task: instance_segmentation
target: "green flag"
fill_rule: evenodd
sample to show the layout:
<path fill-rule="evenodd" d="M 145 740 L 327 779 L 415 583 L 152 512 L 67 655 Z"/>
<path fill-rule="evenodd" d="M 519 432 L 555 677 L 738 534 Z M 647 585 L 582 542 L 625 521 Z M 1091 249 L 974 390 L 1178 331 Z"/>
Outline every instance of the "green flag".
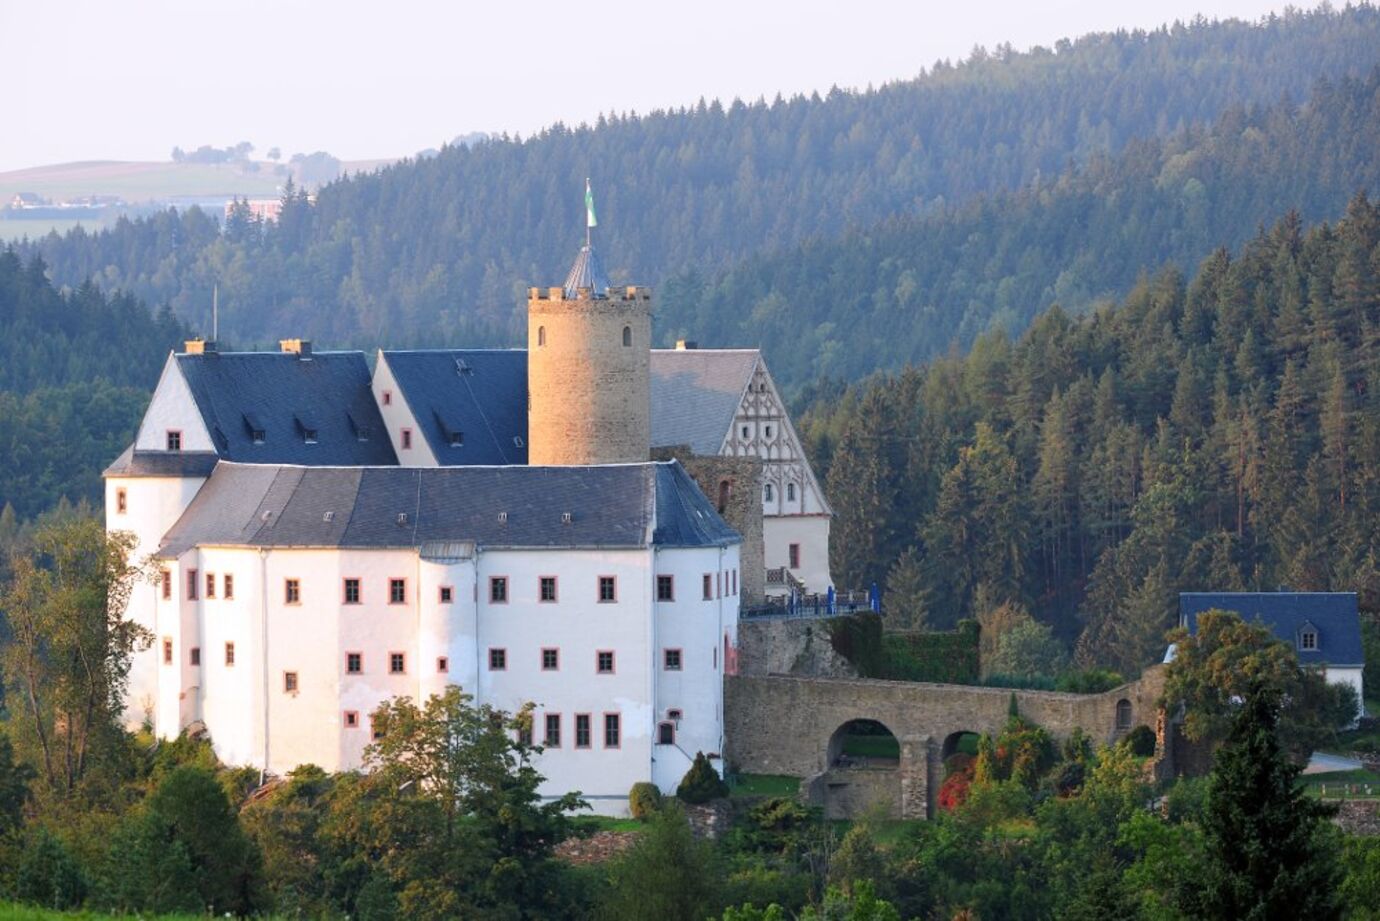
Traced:
<path fill-rule="evenodd" d="M 597 221 L 595 212 L 593 195 L 589 179 L 587 178 L 586 184 L 585 201 L 587 213 L 587 227 L 592 228 L 597 226 Z"/>

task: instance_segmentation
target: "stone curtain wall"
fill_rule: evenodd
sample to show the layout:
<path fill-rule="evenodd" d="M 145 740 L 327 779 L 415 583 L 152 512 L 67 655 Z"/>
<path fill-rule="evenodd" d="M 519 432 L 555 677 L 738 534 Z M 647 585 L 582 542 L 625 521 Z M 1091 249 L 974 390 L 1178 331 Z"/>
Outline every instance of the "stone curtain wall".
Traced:
<path fill-rule="evenodd" d="M 653 448 L 650 458 L 655 461 L 678 460 L 695 481 L 712 505 L 718 508 L 722 482 L 728 482 L 728 501 L 722 515 L 727 523 L 742 535 L 743 541 L 740 551 L 740 586 L 741 604 L 745 606 L 760 604 L 764 600 L 765 578 L 763 516 L 761 503 L 762 461 L 756 457 L 696 456 L 687 446 Z"/>
<path fill-rule="evenodd" d="M 1011 689 L 859 679 L 742 675 L 726 679 L 725 709 L 728 765 L 735 771 L 799 776 L 811 783 L 829 769 L 829 744 L 836 731 L 851 720 L 868 719 L 881 723 L 900 741 L 900 765 L 894 774 L 903 818 L 924 818 L 932 813 L 930 790 L 937 788 L 945 741 L 958 732 L 995 733 L 1006 723 Z M 1129 726 L 1158 724 L 1156 702 L 1163 688 L 1163 666 L 1148 668 L 1140 680 L 1097 695 L 1015 690 L 1020 712 L 1061 740 L 1079 726 L 1095 740 L 1110 743 L 1126 733 L 1116 722 L 1118 701 L 1127 700 L 1131 706 Z"/>
<path fill-rule="evenodd" d="M 770 619 L 740 621 L 738 629 L 739 649 L 739 674 L 764 676 L 773 674 L 841 678 L 857 678 L 857 670 L 834 650 L 825 622 L 815 619 Z"/>

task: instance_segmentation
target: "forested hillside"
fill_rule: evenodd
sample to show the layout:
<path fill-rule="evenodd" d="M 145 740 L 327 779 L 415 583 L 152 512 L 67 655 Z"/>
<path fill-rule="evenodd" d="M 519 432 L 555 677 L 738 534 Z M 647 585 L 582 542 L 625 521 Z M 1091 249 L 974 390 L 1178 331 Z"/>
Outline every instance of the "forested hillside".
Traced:
<path fill-rule="evenodd" d="M 0 535 L 18 519 L 30 517 L 53 506 L 61 497 L 94 499 L 100 495 L 100 473 L 129 443 L 167 353 L 186 336 L 185 328 L 167 312 L 154 316 L 143 305 L 126 295 L 107 296 L 91 284 L 64 294 L 53 289 L 39 260 L 25 265 L 12 251 L 0 252 Z"/>
<path fill-rule="evenodd" d="M 981 336 L 967 358 L 950 357 L 855 386 L 836 399 L 823 399 L 798 420 L 835 508 L 833 576 L 840 585 L 886 584 L 889 612 L 942 628 L 975 610 L 980 617 L 1007 603 L 1027 608 L 1075 648 L 1082 661 L 1135 671 L 1160 657 L 1181 589 L 1357 590 L 1366 609 L 1380 608 L 1380 206 L 1357 195 L 1342 222 L 1305 229 L 1295 213 L 1256 235 L 1235 257 L 1220 249 L 1203 262 L 1190 283 L 1172 269 L 1141 281 L 1124 301 L 1077 320 L 1056 307 L 1045 312 L 1014 342 L 998 331 Z"/>
<path fill-rule="evenodd" d="M 1302 99 L 1316 79 L 1367 73 L 1380 57 L 1380 13 L 1365 7 L 1290 14 L 1254 25 L 1200 21 L 1147 33 L 1098 34 L 1020 55 L 1004 47 L 878 90 L 616 117 L 577 130 L 559 125 L 526 140 L 503 139 L 331 184 L 311 207 L 303 200 L 267 232 L 243 221 L 223 235 L 198 211 L 123 223 L 108 232 L 49 237 L 37 244 L 61 285 L 88 278 L 173 307 L 187 321 L 204 326 L 214 282 L 220 285 L 223 330 L 238 341 L 263 341 L 294 332 L 342 345 L 433 343 L 510 344 L 520 339 L 522 286 L 560 281 L 579 239 L 581 181 L 593 176 L 602 219 L 601 244 L 615 279 L 654 284 L 692 268 L 706 281 L 747 254 L 781 249 L 889 220 L 939 214 L 936 235 L 919 254 L 902 246 L 894 258 L 959 261 L 972 219 L 948 213 L 977 197 L 1034 186 L 1063 204 L 1045 222 L 1076 231 L 1084 215 L 1054 180 L 1067 170 L 1119 152 L 1134 139 L 1165 136 L 1218 118 L 1226 109 Z M 773 310 L 770 262 L 738 270 L 749 291 L 735 298 L 717 284 L 701 305 L 683 281 L 663 305 L 660 337 L 691 327 L 701 341 L 743 343 L 743 331 L 723 317 Z M 807 337 L 784 367 L 797 381 L 813 376 L 800 365 L 841 373 L 866 366 L 870 343 L 848 344 L 857 360 L 838 360 L 827 323 L 839 324 L 839 310 L 816 294 L 790 304 L 786 344 Z M 908 328 L 923 325 L 941 342 L 983 326 L 942 329 L 975 299 L 994 300 L 976 277 L 934 291 L 902 289 L 898 309 L 938 304 L 943 315 L 905 315 L 904 345 L 915 346 Z M 1091 264 L 1059 265 L 1060 241 L 1017 240 L 1018 288 L 1044 290 L 1023 275 L 1069 273 L 1068 290 L 1078 296 L 1117 288 Z M 848 279 L 862 278 L 868 299 L 878 289 L 869 276 L 889 273 L 854 236 L 838 252 Z M 1165 194 L 1194 196 L 1192 162 L 1174 165 Z M 1084 184 L 1110 195 L 1123 167 L 1103 165 Z M 1139 216 L 1112 203 L 1104 219 L 1166 221 L 1171 215 Z M 1160 256 L 1141 245 L 1115 266 Z M 1002 305 L 1015 312 L 1032 309 L 1003 288 Z M 1203 210 L 1227 192 L 1208 182 Z M 1297 162 L 1297 174 L 1318 172 L 1312 163 Z M 765 321 L 763 334 L 779 335 L 782 327 Z M 1279 211 L 1247 215 L 1251 224 Z M 1322 176 L 1329 195 L 1339 182 Z"/>
<path fill-rule="evenodd" d="M 822 375 L 851 379 L 946 352 L 954 344 L 965 350 L 982 331 L 998 325 L 1019 333 L 1038 312 L 1056 303 L 1077 313 L 1100 298 L 1124 295 L 1143 271 L 1169 263 L 1191 266 L 1218 245 L 1237 246 L 1278 215 L 1294 208 L 1307 222 L 1337 218 L 1356 190 L 1380 190 L 1380 75 L 1380 68 L 1365 77 L 1319 82 L 1306 104 L 1230 108 L 1212 126 L 1192 127 L 1172 136 L 1133 142 L 1117 157 L 1103 157 L 1050 183 L 996 196 L 925 218 L 904 220 L 748 260 L 712 281 L 692 271 L 662 285 L 663 323 L 710 341 L 767 347 L 774 374 L 795 385 Z"/>

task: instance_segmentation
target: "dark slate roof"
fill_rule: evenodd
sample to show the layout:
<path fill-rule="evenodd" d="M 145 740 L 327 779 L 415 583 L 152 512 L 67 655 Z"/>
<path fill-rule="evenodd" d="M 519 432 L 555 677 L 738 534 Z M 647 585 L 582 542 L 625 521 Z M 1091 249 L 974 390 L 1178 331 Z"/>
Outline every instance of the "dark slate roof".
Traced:
<path fill-rule="evenodd" d="M 290 353 L 238 353 L 178 354 L 176 359 L 222 460 L 252 463 L 319 465 L 390 465 L 398 463 L 370 388 L 370 374 L 363 352 L 313 352 L 309 358 Z M 263 431 L 263 444 L 254 444 L 253 431 Z M 315 443 L 308 443 L 308 432 L 315 432 Z"/>
<path fill-rule="evenodd" d="M 221 463 L 165 538 L 158 555 L 172 558 L 198 545 L 278 547 L 419 548 L 425 545 L 471 541 L 483 546 L 547 548 L 675 546 L 717 546 L 740 542 L 740 536 L 725 524 L 677 462 L 580 467 L 370 467 L 334 468 Z"/>
<path fill-rule="evenodd" d="M 102 473 L 104 477 L 208 477 L 218 462 L 218 456 L 211 452 L 135 451 L 132 444 Z"/>
<path fill-rule="evenodd" d="M 527 464 L 527 350 L 408 350 L 381 353 L 428 444 L 441 466 Z M 457 433 L 462 443 L 453 445 Z"/>
<path fill-rule="evenodd" d="M 682 349 L 678 350 L 652 350 L 650 358 L 651 439 L 653 448 L 687 444 L 696 455 L 717 456 L 730 430 L 761 353 L 755 349 Z"/>
<path fill-rule="evenodd" d="M 1247 622 L 1258 622 L 1270 628 L 1276 637 L 1290 644 L 1296 649 L 1300 663 L 1306 665 L 1361 666 L 1364 662 L 1356 593 L 1180 593 L 1180 624 L 1196 634 L 1196 618 L 1204 611 L 1215 609 L 1236 612 Z M 1318 632 L 1318 648 L 1314 650 L 1298 649 L 1298 635 L 1305 624 L 1311 624 Z"/>
<path fill-rule="evenodd" d="M 564 293 L 567 298 L 575 298 L 580 289 L 589 289 L 594 297 L 606 297 L 608 292 L 609 281 L 597 253 L 591 245 L 585 245 L 580 251 L 568 274 L 564 287 Z"/>

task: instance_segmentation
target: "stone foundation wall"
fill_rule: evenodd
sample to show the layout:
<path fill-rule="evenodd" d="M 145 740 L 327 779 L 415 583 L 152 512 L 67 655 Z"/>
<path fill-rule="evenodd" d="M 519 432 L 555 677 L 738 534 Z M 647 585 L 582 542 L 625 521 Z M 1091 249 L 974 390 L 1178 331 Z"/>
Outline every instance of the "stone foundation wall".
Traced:
<path fill-rule="evenodd" d="M 1333 822 L 1349 834 L 1367 836 L 1380 835 L 1380 800 L 1350 800 L 1340 803 L 1337 815 L 1333 817 Z"/>
<path fill-rule="evenodd" d="M 824 621 L 817 619 L 764 619 L 740 621 L 738 629 L 739 655 L 739 675 L 765 675 L 776 674 L 840 678 L 857 677 L 856 669 L 833 649 Z"/>

